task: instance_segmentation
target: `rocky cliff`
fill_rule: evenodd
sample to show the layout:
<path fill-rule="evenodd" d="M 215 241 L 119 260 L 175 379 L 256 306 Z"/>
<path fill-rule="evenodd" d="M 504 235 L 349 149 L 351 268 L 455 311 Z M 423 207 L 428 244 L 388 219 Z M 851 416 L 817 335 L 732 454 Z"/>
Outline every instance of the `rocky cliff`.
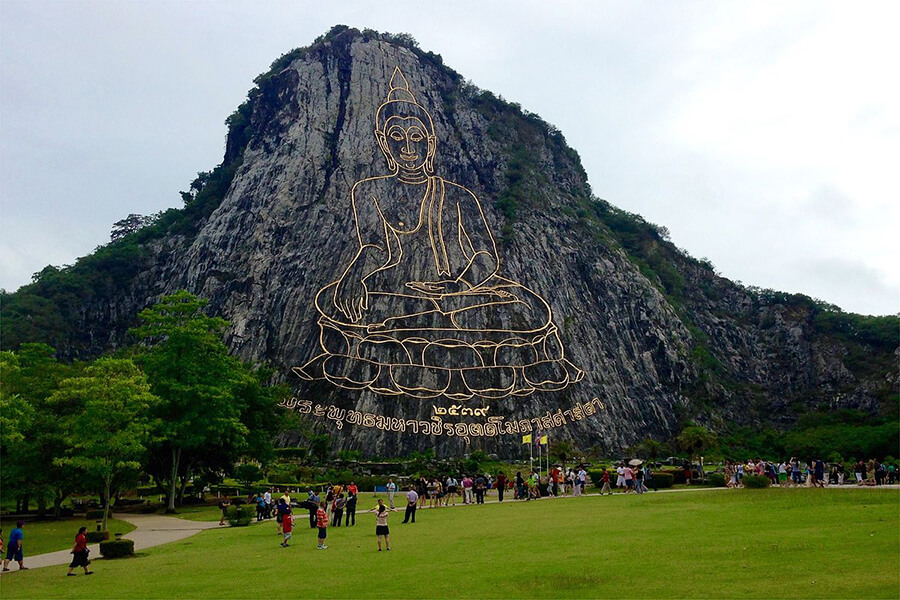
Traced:
<path fill-rule="evenodd" d="M 424 422 L 455 404 L 445 398 L 425 399 L 341 388 L 324 381 L 304 382 L 291 371 L 320 352 L 316 293 L 337 278 L 359 249 L 350 190 L 357 181 L 389 172 L 374 136 L 376 111 L 385 99 L 393 72 L 399 67 L 419 103 L 430 112 L 437 141 L 433 170 L 445 180 L 467 187 L 478 199 L 495 241 L 503 276 L 526 285 L 547 301 L 567 359 L 584 371 L 584 378 L 557 391 L 538 390 L 529 395 L 465 400 L 456 407 L 483 408 L 509 422 L 545 416 L 554 436 L 574 439 L 580 447 L 622 448 L 651 435 L 668 437 L 690 419 L 720 429 L 731 423 L 790 423 L 798 413 L 821 407 L 852 407 L 874 412 L 896 405 L 898 379 L 896 322 L 847 315 L 805 297 L 748 289 L 717 276 L 711 265 L 690 258 L 667 241 L 664 230 L 593 196 L 576 153 L 566 145 L 562 134 L 536 116 L 465 83 L 461 76 L 406 38 L 338 27 L 309 47 L 284 55 L 260 78 L 244 104 L 230 118 L 225 160 L 216 170 L 198 179 L 184 209 L 165 213 L 153 224 L 64 270 L 48 268 L 34 284 L 4 298 L 4 347 L 31 340 L 48 341 L 69 357 L 91 357 L 126 343 L 126 332 L 137 312 L 164 294 L 183 288 L 210 300 L 209 309 L 231 321 L 227 344 L 243 359 L 269 362 L 295 387 L 297 400 L 333 407 L 332 416 L 309 414 L 310 423 L 333 434 L 339 447 L 386 455 L 435 446 L 440 454 L 475 448 L 504 453 L 521 452 L 518 434 L 458 437 L 451 424 L 473 419 L 442 413 L 448 436 L 392 431 L 390 418 Z M 333 412 L 350 410 L 388 419 L 384 427 L 358 423 L 345 411 L 339 429 Z"/>

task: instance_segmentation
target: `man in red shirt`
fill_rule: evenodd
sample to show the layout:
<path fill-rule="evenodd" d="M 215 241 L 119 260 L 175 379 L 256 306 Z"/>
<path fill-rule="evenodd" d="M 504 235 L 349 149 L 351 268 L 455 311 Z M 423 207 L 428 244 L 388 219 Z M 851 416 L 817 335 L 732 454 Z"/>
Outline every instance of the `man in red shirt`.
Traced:
<path fill-rule="evenodd" d="M 358 487 L 352 480 L 348 487 L 348 492 L 353 494 L 354 496 L 358 496 Z"/>

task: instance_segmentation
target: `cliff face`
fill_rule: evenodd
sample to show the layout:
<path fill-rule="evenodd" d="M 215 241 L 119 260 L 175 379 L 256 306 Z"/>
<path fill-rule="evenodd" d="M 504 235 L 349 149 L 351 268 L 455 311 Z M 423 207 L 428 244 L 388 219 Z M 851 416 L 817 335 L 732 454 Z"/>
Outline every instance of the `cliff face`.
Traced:
<path fill-rule="evenodd" d="M 235 172 L 225 196 L 210 214 L 200 216 L 193 227 L 142 241 L 130 276 L 90 298 L 77 301 L 70 334 L 59 344 L 68 355 L 93 355 L 121 344 L 136 313 L 163 294 L 183 288 L 210 300 L 209 309 L 231 321 L 227 343 L 244 360 L 270 361 L 296 389 L 296 399 L 384 416 L 426 421 L 451 402 L 377 394 L 369 389 L 347 390 L 323 381 L 304 382 L 290 371 L 320 353 L 316 292 L 339 276 L 358 250 L 350 188 L 361 179 L 389 173 L 374 136 L 376 110 L 385 99 L 394 69 L 399 67 L 417 101 L 431 113 L 437 143 L 435 173 L 472 191 L 480 199 L 485 219 L 496 240 L 503 276 L 529 286 L 549 304 L 566 357 L 586 374 L 560 391 L 537 391 L 527 397 L 472 398 L 461 405 L 490 408 L 487 415 L 524 420 L 601 399 L 604 410 L 553 430 L 553 436 L 573 438 L 580 447 L 622 448 L 652 434 L 670 436 L 687 418 L 715 426 L 728 422 L 790 421 L 794 412 L 825 405 L 877 410 L 884 397 L 897 392 L 894 348 L 869 348 L 880 367 L 855 372 L 846 366 L 847 343 L 816 328 L 814 306 L 763 297 L 717 276 L 709 267 L 680 253 L 651 225 L 593 198 L 579 161 L 560 134 L 535 117 L 468 85 L 436 57 L 387 37 L 345 29 L 282 59 L 234 118 L 225 161 Z M 519 435 L 469 438 L 468 444 L 455 435 L 425 436 L 345 423 L 309 416 L 313 423 L 335 435 L 337 446 L 385 455 L 435 446 L 440 454 L 478 448 L 501 453 L 521 453 Z"/>

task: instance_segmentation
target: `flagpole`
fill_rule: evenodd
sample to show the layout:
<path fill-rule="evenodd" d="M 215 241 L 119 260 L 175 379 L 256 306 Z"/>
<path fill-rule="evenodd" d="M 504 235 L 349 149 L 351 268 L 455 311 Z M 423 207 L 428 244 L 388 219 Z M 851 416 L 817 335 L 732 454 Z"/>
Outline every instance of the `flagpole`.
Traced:
<path fill-rule="evenodd" d="M 530 459 L 529 457 L 530 463 L 530 472 L 533 473 L 533 443 L 530 439 L 529 442 L 529 447 Z"/>

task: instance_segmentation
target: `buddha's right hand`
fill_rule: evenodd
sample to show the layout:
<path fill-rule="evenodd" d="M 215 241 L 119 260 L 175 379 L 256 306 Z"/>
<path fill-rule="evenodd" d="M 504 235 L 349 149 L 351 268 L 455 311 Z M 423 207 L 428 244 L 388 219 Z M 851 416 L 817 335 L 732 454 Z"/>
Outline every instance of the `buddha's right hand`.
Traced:
<path fill-rule="evenodd" d="M 361 281 L 345 277 L 339 281 L 336 287 L 334 297 L 334 303 L 338 310 L 346 316 L 351 322 L 355 323 L 361 320 L 364 312 L 368 310 L 368 292 L 365 284 Z"/>

